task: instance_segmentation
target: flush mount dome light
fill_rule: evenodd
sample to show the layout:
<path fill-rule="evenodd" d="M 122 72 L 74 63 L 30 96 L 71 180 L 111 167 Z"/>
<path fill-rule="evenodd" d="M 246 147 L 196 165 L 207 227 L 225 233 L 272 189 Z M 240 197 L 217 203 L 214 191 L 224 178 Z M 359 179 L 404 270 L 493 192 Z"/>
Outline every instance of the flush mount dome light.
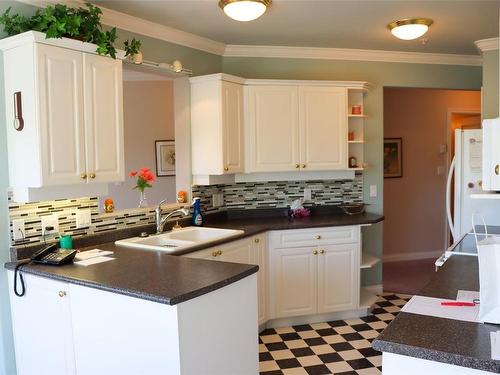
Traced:
<path fill-rule="evenodd" d="M 405 40 L 411 40 L 416 39 L 420 37 L 426 33 L 433 22 L 433 20 L 426 18 L 409 18 L 391 22 L 387 26 L 393 35 L 400 39 Z"/>
<path fill-rule="evenodd" d="M 271 5 L 272 0 L 219 0 L 219 7 L 224 11 L 226 15 L 235 20 L 244 22 L 254 20 L 260 17 L 266 11 L 267 7 Z"/>

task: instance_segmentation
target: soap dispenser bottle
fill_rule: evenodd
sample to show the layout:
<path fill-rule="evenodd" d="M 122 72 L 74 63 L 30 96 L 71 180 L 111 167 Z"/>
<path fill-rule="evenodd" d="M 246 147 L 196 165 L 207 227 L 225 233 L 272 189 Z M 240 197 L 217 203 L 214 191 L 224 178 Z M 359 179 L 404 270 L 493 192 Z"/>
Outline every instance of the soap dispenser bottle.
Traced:
<path fill-rule="evenodd" d="M 201 226 L 203 223 L 203 218 L 201 212 L 201 205 L 200 198 L 196 196 L 193 200 L 193 207 L 192 224 L 196 226 Z"/>

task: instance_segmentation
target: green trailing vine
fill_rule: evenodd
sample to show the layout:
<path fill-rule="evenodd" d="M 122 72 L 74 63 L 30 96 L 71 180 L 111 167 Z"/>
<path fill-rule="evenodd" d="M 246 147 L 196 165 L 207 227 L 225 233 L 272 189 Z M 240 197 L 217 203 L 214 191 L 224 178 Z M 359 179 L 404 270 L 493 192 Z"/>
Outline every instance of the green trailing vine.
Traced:
<path fill-rule="evenodd" d="M 124 43 L 124 49 L 126 53 L 125 56 L 133 56 L 137 54 L 140 50 L 141 45 L 141 41 L 137 40 L 134 38 L 130 41 L 127 39 Z"/>
<path fill-rule="evenodd" d="M 116 28 L 106 31 L 102 31 L 102 25 L 100 21 L 102 13 L 100 8 L 89 3 L 86 3 L 86 8 L 72 8 L 62 4 L 50 5 L 43 9 L 38 9 L 33 16 L 29 17 L 17 14 L 11 14 L 10 6 L 0 17 L 0 24 L 2 24 L 6 33 L 10 36 L 32 30 L 42 32 L 46 34 L 46 38 L 60 38 L 65 37 L 79 40 L 97 45 L 96 53 L 103 55 L 108 55 L 116 59 L 116 51 L 114 44 L 117 38 Z M 134 39 L 128 44 L 124 46 L 133 50 L 140 48 L 141 42 Z"/>

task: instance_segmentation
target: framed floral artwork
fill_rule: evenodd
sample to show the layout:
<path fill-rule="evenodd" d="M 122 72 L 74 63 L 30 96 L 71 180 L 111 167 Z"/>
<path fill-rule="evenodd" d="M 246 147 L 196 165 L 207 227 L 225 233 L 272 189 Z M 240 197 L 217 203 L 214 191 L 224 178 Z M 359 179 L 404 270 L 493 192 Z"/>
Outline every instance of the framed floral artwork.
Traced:
<path fill-rule="evenodd" d="M 176 158 L 175 151 L 175 140 L 156 140 L 155 143 L 156 169 L 156 174 L 158 177 L 167 176 L 175 176 L 175 162 Z"/>

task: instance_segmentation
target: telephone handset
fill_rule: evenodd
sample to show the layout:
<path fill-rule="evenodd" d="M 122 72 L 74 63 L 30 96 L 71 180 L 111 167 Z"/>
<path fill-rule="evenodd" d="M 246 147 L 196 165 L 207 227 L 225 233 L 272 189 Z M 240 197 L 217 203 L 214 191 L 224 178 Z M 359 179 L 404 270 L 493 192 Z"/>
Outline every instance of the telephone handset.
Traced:
<path fill-rule="evenodd" d="M 21 267 L 31 262 L 44 264 L 51 265 L 62 265 L 71 262 L 75 257 L 78 250 L 59 249 L 56 243 L 47 246 L 39 250 L 33 254 L 30 258 L 25 260 L 18 263 L 15 269 L 14 278 L 14 292 L 18 297 L 22 297 L 25 293 L 25 286 L 23 277 L 20 271 Z M 17 289 L 18 271 L 19 273 L 19 278 L 21 285 L 21 291 L 18 291 Z"/>

